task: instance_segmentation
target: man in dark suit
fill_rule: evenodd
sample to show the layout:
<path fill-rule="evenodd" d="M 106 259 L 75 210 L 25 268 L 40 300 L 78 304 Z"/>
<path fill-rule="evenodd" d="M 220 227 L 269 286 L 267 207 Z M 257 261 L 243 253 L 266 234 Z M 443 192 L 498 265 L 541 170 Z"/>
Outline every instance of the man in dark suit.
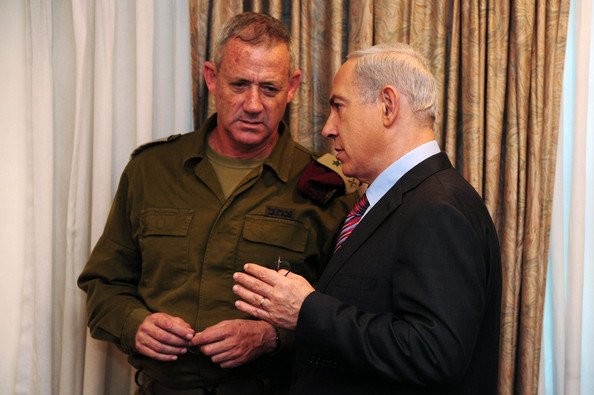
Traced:
<path fill-rule="evenodd" d="M 495 394 L 497 389 L 501 285 L 500 253 L 495 227 L 481 198 L 453 167 L 445 154 L 440 151 L 433 133 L 437 92 L 436 83 L 423 58 L 407 45 L 377 46 L 351 54 L 334 79 L 330 101 L 331 112 L 322 134 L 332 140 L 344 173 L 370 185 L 353 212 L 347 219 L 333 255 L 315 289 L 301 277 L 286 270 L 274 271 L 252 263 L 244 265 L 245 273 L 235 273 L 234 292 L 244 300 L 235 302 L 237 308 L 281 328 L 294 329 L 296 338 L 297 358 L 292 389 L 294 393 L 329 394 Z"/>

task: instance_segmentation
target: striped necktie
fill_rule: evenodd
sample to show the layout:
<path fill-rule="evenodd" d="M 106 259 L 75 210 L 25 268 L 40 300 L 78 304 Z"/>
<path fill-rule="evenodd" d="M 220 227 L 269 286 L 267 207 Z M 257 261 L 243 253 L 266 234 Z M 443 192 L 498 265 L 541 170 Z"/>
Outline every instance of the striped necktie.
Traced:
<path fill-rule="evenodd" d="M 366 210 L 369 206 L 369 201 L 364 193 L 346 218 L 343 226 L 340 232 L 334 252 L 335 254 L 341 246 L 355 228 L 361 219 Z"/>

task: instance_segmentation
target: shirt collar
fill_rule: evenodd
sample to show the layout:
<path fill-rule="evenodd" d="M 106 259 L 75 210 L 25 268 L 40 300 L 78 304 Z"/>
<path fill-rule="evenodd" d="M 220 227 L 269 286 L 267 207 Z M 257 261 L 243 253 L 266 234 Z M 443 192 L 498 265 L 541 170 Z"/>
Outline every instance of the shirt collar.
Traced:
<path fill-rule="evenodd" d="M 284 122 L 280 122 L 278 130 L 279 134 L 278 140 L 269 157 L 264 161 L 264 165 L 266 165 L 272 169 L 282 181 L 286 182 L 289 177 L 295 146 L 287 126 Z M 217 125 L 217 114 L 215 113 L 208 118 L 195 135 L 193 144 L 187 144 L 185 150 L 181 157 L 185 165 L 194 165 L 206 156 L 207 141 L 208 135 Z"/>
<path fill-rule="evenodd" d="M 433 140 L 417 147 L 400 158 L 381 173 L 366 190 L 366 194 L 370 204 L 366 212 L 384 196 L 387 191 L 409 171 L 421 162 L 437 153 L 441 152 L 437 141 Z"/>

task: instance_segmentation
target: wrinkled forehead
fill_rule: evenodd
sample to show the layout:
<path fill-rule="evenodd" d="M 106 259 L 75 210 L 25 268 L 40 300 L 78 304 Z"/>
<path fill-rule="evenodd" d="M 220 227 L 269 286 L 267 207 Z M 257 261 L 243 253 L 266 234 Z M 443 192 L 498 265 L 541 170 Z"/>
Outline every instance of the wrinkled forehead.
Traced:
<path fill-rule="evenodd" d="M 251 35 L 238 34 L 233 36 L 220 47 L 215 55 L 214 59 L 218 67 L 223 61 L 225 56 L 230 50 L 230 48 L 243 48 L 247 51 L 260 48 L 274 49 L 286 54 L 287 62 L 290 66 L 292 61 L 289 43 L 283 41 L 272 36 L 266 35 L 255 37 Z"/>
<path fill-rule="evenodd" d="M 222 69 L 230 66 L 250 68 L 254 67 L 263 68 L 273 68 L 276 70 L 280 70 L 288 75 L 290 71 L 290 58 L 287 45 L 279 41 L 270 45 L 262 43 L 255 44 L 247 43 L 239 39 L 232 39 L 227 44 L 222 52 L 220 69 Z"/>

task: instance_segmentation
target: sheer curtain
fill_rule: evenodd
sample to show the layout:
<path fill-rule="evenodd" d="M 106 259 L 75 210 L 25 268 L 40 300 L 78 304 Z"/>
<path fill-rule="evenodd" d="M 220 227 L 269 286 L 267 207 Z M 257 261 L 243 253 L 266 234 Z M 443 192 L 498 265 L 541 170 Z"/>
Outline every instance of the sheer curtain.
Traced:
<path fill-rule="evenodd" d="M 85 324 L 84 295 L 76 286 L 76 280 L 103 228 L 119 176 L 131 151 L 139 144 L 174 133 L 193 130 L 189 38 L 189 18 L 187 1 L 70 1 L 28 0 L 26 4 L 28 68 L 27 125 L 28 152 L 27 175 L 27 247 L 21 311 L 20 337 L 14 394 L 123 394 L 131 391 L 130 371 L 121 353 L 106 344 L 88 338 Z"/>
<path fill-rule="evenodd" d="M 562 120 L 560 133 L 552 219 L 549 269 L 546 300 L 539 394 L 584 394 L 594 394 L 594 303 L 594 77 L 594 17 L 591 0 L 572 0 L 567 46 L 565 72 L 563 86 Z"/>

